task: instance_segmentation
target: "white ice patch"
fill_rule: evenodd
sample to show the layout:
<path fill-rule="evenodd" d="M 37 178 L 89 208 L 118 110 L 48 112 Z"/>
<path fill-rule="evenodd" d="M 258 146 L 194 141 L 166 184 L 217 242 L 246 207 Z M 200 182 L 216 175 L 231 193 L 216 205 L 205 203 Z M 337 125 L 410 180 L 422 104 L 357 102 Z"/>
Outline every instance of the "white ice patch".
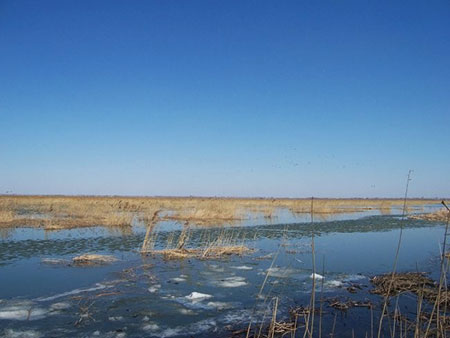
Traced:
<path fill-rule="evenodd" d="M 112 322 L 118 321 L 122 321 L 123 319 L 123 317 L 121 316 L 112 316 L 107 319 L 110 321 L 114 321 Z"/>
<path fill-rule="evenodd" d="M 72 306 L 68 303 L 64 302 L 57 302 L 59 303 L 55 303 L 50 306 L 50 310 L 53 311 L 64 310 L 69 308 Z"/>
<path fill-rule="evenodd" d="M 294 274 L 298 272 L 297 271 L 293 269 L 287 268 L 272 267 L 272 268 L 267 269 L 267 271 L 259 274 L 264 274 L 262 275 L 268 274 L 269 277 L 286 278 L 288 278 Z"/>
<path fill-rule="evenodd" d="M 161 285 L 159 284 L 155 284 L 157 285 L 154 285 L 148 288 L 148 291 L 151 293 L 156 293 L 161 287 Z"/>
<path fill-rule="evenodd" d="M 194 303 L 199 302 L 206 299 L 212 298 L 214 296 L 207 294 L 196 292 L 195 291 L 190 294 L 184 297 L 187 299 L 193 302 Z"/>
<path fill-rule="evenodd" d="M 325 284 L 326 286 L 331 287 L 341 287 L 345 284 L 341 281 L 337 280 L 330 280 L 332 281 L 327 281 Z"/>
<path fill-rule="evenodd" d="M 225 315 L 221 321 L 227 324 L 231 323 L 234 324 L 242 322 L 244 318 L 250 318 L 252 315 L 251 311 L 247 310 L 238 310 L 231 313 L 229 313 L 225 314 Z"/>
<path fill-rule="evenodd" d="M 231 267 L 234 269 L 241 270 L 252 270 L 253 268 L 249 266 L 243 265 L 241 266 L 235 266 Z"/>
<path fill-rule="evenodd" d="M 6 304 L 0 308 L 0 319 L 9 320 L 36 320 L 44 318 L 51 315 L 55 315 L 61 310 L 67 309 L 71 306 L 69 303 L 65 303 L 61 302 L 52 304 L 49 308 L 45 308 L 37 306 L 31 301 L 13 301 Z"/>
<path fill-rule="evenodd" d="M 8 329 L 3 332 L 3 337 L 6 338 L 39 338 L 43 336 L 40 332 L 32 330 L 26 330 L 20 331 L 18 330 Z"/>
<path fill-rule="evenodd" d="M 177 277 L 170 279 L 175 282 L 184 282 L 187 280 L 184 278 L 180 277 Z"/>
<path fill-rule="evenodd" d="M 100 283 L 96 283 L 94 287 L 81 289 L 76 289 L 66 292 L 54 295 L 55 296 L 46 297 L 42 297 L 35 299 L 38 301 L 49 301 L 64 297 L 66 296 L 73 295 L 81 293 L 86 292 L 101 290 L 107 288 L 112 287 L 112 285 L 107 285 Z"/>
<path fill-rule="evenodd" d="M 192 336 L 197 335 L 203 332 L 208 332 L 208 335 L 217 331 L 217 324 L 215 320 L 208 319 L 183 327 L 168 328 L 164 330 L 158 334 L 159 337 L 164 338 L 176 336 L 180 335 L 187 336 Z"/>
<path fill-rule="evenodd" d="M 184 308 L 180 308 L 178 311 L 182 314 L 185 315 L 194 315 L 196 314 L 193 310 Z"/>
<path fill-rule="evenodd" d="M 49 310 L 43 308 L 28 306 L 30 305 L 24 305 L 18 304 L 15 305 L 4 307 L 0 309 L 0 319 L 11 320 L 35 320 L 44 318 L 49 314 Z"/>
<path fill-rule="evenodd" d="M 366 279 L 367 277 L 363 275 L 351 275 L 342 280 L 345 282 L 347 282 L 359 280 Z"/>
<path fill-rule="evenodd" d="M 231 303 L 223 302 L 208 302 L 207 305 L 209 307 L 214 308 L 218 310 L 222 310 L 229 309 L 233 308 L 235 306 Z"/>
<path fill-rule="evenodd" d="M 226 278 L 225 279 L 219 282 L 218 283 L 219 286 L 224 287 L 240 287 L 248 284 L 247 283 L 245 280 L 245 278 L 237 276 L 234 276 Z"/>
<path fill-rule="evenodd" d="M 313 279 L 320 280 L 324 279 L 324 276 L 321 275 L 316 273 L 314 273 L 310 275 L 310 278 Z"/>
<path fill-rule="evenodd" d="M 151 333 L 155 332 L 159 330 L 159 326 L 157 324 L 153 323 L 149 324 L 148 324 L 142 327 L 142 328 L 144 331 L 153 332 Z"/>
<path fill-rule="evenodd" d="M 210 271 L 211 270 L 215 272 L 224 272 L 224 268 L 219 266 L 219 265 L 214 264 L 210 264 L 208 267 Z"/>
<path fill-rule="evenodd" d="M 169 328 L 167 329 L 166 329 L 159 334 L 160 337 L 163 338 L 176 336 L 181 334 L 184 332 L 183 328 Z"/>

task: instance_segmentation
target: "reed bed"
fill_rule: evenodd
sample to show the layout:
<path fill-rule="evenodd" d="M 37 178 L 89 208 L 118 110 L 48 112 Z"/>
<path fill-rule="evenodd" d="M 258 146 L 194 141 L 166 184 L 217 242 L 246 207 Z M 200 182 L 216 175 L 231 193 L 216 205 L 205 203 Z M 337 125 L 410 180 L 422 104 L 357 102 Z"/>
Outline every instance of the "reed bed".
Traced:
<path fill-rule="evenodd" d="M 130 226 L 134 220 L 146 222 L 151 219 L 156 211 L 160 212 L 159 220 L 171 220 L 205 226 L 237 223 L 246 219 L 261 218 L 275 218 L 280 210 L 287 210 L 293 214 L 302 214 L 310 212 L 310 199 L 238 198 L 167 197 L 69 196 L 29 196 L 1 195 L 0 200 L 0 227 L 15 227 L 19 226 L 42 227 L 51 230 L 79 227 L 98 226 Z M 403 200 L 397 199 L 315 199 L 315 217 L 325 217 L 332 214 L 358 212 L 368 210 L 379 210 L 383 213 L 390 213 L 393 208 L 402 206 Z M 419 207 L 428 204 L 435 204 L 437 200 L 409 199 L 407 205 Z"/>
<path fill-rule="evenodd" d="M 244 245 L 244 239 L 239 237 L 239 233 L 222 229 L 216 237 L 211 238 L 209 232 L 207 237 L 204 232 L 201 240 L 195 244 L 189 243 L 191 236 L 191 229 L 187 223 L 176 239 L 174 232 L 167 237 L 165 249 L 155 249 L 155 242 L 158 236 L 153 225 L 149 226 L 141 249 L 142 254 L 160 255 L 166 259 L 173 260 L 190 258 L 207 259 L 217 259 L 232 255 L 237 255 L 241 256 L 245 254 L 254 251 Z M 156 215 L 152 220 L 156 223 Z"/>
<path fill-rule="evenodd" d="M 84 266 L 89 265 L 99 265 L 112 263 L 118 260 L 113 256 L 109 255 L 91 254 L 82 254 L 84 255 L 77 256 L 72 259 L 73 263 L 76 265 Z"/>
<path fill-rule="evenodd" d="M 415 219 L 431 221 L 445 222 L 449 216 L 449 215 L 448 211 L 444 208 L 443 208 L 439 210 L 431 213 L 422 214 L 418 215 L 414 215 L 410 216 L 411 219 Z"/>

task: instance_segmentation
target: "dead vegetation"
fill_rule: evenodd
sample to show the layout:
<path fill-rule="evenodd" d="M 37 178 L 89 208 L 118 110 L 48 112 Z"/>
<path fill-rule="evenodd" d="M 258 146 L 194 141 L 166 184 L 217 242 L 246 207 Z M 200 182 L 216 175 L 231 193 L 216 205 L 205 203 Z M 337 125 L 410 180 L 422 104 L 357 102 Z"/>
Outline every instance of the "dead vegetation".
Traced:
<path fill-rule="evenodd" d="M 440 288 L 438 283 L 429 278 L 425 273 L 417 272 L 410 272 L 406 273 L 388 274 L 373 277 L 371 281 L 375 288 L 370 293 L 382 295 L 386 297 L 392 297 L 407 292 L 409 292 L 421 297 L 433 304 L 437 299 L 440 304 L 447 304 L 450 299 L 450 295 L 449 292 Z"/>
<path fill-rule="evenodd" d="M 446 222 L 448 217 L 449 217 L 449 213 L 446 209 L 442 208 L 442 209 L 435 212 L 417 215 L 410 216 L 411 219 L 415 219 L 431 221 L 442 222 Z"/>
<path fill-rule="evenodd" d="M 209 233 L 207 238 L 204 235 L 202 240 L 197 247 L 191 246 L 189 242 L 191 235 L 191 230 L 187 223 L 177 238 L 173 232 L 169 235 L 166 241 L 166 247 L 163 249 L 155 249 L 155 242 L 159 234 L 154 231 L 154 227 L 149 226 L 141 249 L 142 254 L 160 255 L 166 259 L 172 260 L 189 258 L 208 259 L 217 259 L 232 255 L 243 255 L 252 252 L 253 250 L 244 245 L 244 239 L 239 238 L 239 233 L 224 229 L 218 233 L 216 237 L 211 237 Z"/>
<path fill-rule="evenodd" d="M 117 260 L 118 259 L 113 256 L 108 255 L 92 254 L 83 254 L 72 259 L 74 265 L 84 266 L 91 265 L 99 265 L 108 264 L 117 261 Z"/>
<path fill-rule="evenodd" d="M 93 196 L 18 196 L 1 195 L 0 200 L 0 227 L 42 227 L 48 230 L 54 230 L 77 227 L 102 226 L 130 226 L 134 220 L 146 222 L 152 219 L 155 212 L 159 210 L 159 220 L 170 220 L 205 226 L 212 225 L 230 224 L 253 218 L 275 218 L 280 210 L 285 209 L 294 214 L 310 213 L 310 199 L 236 198 L 169 197 L 121 197 L 109 196 L 105 197 Z M 359 212 L 367 210 L 378 210 L 384 214 L 390 213 L 392 208 L 400 207 L 404 201 L 397 199 L 315 199 L 315 211 L 316 217 L 326 218 L 329 214 Z M 418 207 L 428 204 L 436 203 L 436 200 L 410 199 L 408 205 Z"/>
<path fill-rule="evenodd" d="M 252 251 L 251 249 L 244 246 L 224 246 L 222 247 L 216 247 L 205 249 L 186 248 L 180 249 L 172 249 L 154 250 L 151 252 L 152 254 L 161 255 L 166 259 L 171 259 L 169 260 L 178 259 L 194 258 L 207 259 L 214 259 L 221 258 L 226 256 L 235 255 L 242 255 L 248 253 Z"/>

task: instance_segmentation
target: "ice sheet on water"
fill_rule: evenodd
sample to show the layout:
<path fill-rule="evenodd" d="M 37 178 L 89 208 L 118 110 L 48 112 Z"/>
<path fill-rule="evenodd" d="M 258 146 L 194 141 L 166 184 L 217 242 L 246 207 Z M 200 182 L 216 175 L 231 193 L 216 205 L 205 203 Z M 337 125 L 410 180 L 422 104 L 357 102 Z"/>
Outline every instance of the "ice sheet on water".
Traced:
<path fill-rule="evenodd" d="M 194 303 L 199 302 L 203 300 L 208 299 L 214 297 L 211 295 L 202 293 L 193 291 L 195 292 L 190 293 L 189 295 L 185 296 L 186 299 Z"/>
<path fill-rule="evenodd" d="M 113 287 L 117 281 L 112 281 L 114 282 L 104 283 L 96 283 L 95 286 L 88 288 L 79 288 L 69 291 L 47 297 L 40 297 L 35 300 L 42 302 L 54 300 L 60 298 L 67 296 L 75 295 L 80 293 L 87 292 L 95 291 Z"/>
<path fill-rule="evenodd" d="M 361 274 L 352 274 L 343 279 L 343 282 L 351 282 L 361 280 L 367 279 L 367 277 Z"/>
<path fill-rule="evenodd" d="M 173 337 L 181 335 L 186 336 L 194 336 L 204 332 L 208 332 L 212 337 L 215 331 L 217 333 L 217 322 L 212 319 L 206 319 L 183 327 L 167 328 L 159 332 L 155 332 L 153 333 L 159 337 L 164 338 Z"/>
<path fill-rule="evenodd" d="M 196 315 L 196 314 L 193 310 L 185 308 L 181 308 L 178 310 L 181 314 L 186 315 Z"/>
<path fill-rule="evenodd" d="M 2 337 L 7 338 L 38 338 L 43 337 L 43 334 L 37 331 L 33 330 L 21 330 L 7 329 L 3 331 L 2 336 Z"/>
<path fill-rule="evenodd" d="M 232 266 L 233 269 L 242 270 L 250 270 L 254 269 L 250 266 L 242 265 L 240 266 Z"/>
<path fill-rule="evenodd" d="M 324 279 L 324 276 L 321 275 L 316 273 L 312 273 L 310 276 L 311 279 L 321 280 Z"/>
<path fill-rule="evenodd" d="M 247 283 L 244 277 L 236 276 L 230 276 L 232 277 L 228 277 L 222 280 L 217 283 L 218 286 L 230 288 L 239 287 L 247 285 Z"/>
<path fill-rule="evenodd" d="M 268 274 L 269 277 L 286 278 L 288 278 L 295 274 L 296 274 L 300 271 L 294 269 L 282 267 L 273 267 L 271 268 L 270 268 L 265 271 L 260 272 L 259 274 L 264 275 Z"/>
<path fill-rule="evenodd" d="M 142 327 L 142 330 L 152 333 L 156 332 L 161 328 L 155 323 L 149 323 L 151 324 L 147 324 Z"/>
<path fill-rule="evenodd" d="M 334 288 L 339 287 L 341 287 L 345 285 L 345 283 L 339 280 L 332 280 L 325 282 L 324 285 L 325 286 Z"/>
<path fill-rule="evenodd" d="M 160 284 L 156 284 L 148 288 L 148 291 L 151 293 L 156 293 L 161 287 L 161 285 Z"/>
<path fill-rule="evenodd" d="M 206 304 L 207 306 L 215 309 L 220 310 L 230 309 L 236 307 L 236 305 L 235 303 L 227 302 L 222 302 L 216 301 L 218 302 L 209 302 Z"/>

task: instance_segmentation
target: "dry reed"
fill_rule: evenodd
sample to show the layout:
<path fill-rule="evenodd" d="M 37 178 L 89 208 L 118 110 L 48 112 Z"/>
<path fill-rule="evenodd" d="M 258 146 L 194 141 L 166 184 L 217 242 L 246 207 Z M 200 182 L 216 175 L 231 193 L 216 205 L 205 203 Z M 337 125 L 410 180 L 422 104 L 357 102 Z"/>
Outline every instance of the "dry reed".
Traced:
<path fill-rule="evenodd" d="M 235 198 L 168 197 L 135 197 L 101 196 L 21 196 L 1 195 L 0 200 L 0 227 L 25 226 L 39 226 L 54 229 L 93 226 L 130 226 L 134 219 L 147 222 L 157 210 L 160 210 L 160 220 L 171 220 L 206 226 L 237 222 L 251 218 L 276 218 L 279 210 L 285 209 L 294 214 L 310 213 L 310 199 L 303 199 Z M 331 214 L 356 212 L 368 210 L 379 210 L 384 213 L 402 204 L 402 200 L 394 199 L 315 199 L 315 214 L 319 217 L 326 217 Z M 437 202 L 433 200 L 415 199 L 409 201 L 411 205 L 418 206 Z"/>

